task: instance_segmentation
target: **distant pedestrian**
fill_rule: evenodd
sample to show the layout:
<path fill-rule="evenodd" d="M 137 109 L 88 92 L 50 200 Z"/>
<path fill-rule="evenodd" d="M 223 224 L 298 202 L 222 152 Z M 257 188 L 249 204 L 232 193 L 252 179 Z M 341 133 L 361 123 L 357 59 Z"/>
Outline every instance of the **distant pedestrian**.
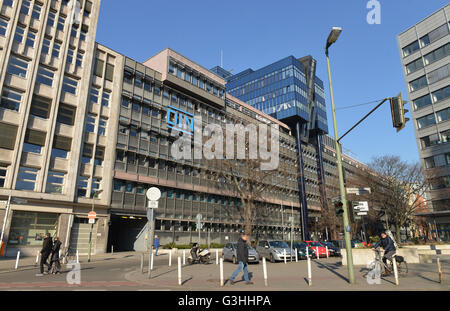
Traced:
<path fill-rule="evenodd" d="M 229 280 L 232 285 L 234 285 L 235 281 L 234 281 L 236 277 L 240 272 L 242 269 L 244 272 L 244 279 L 247 285 L 253 284 L 254 283 L 249 280 L 248 271 L 248 252 L 247 237 L 245 233 L 244 233 L 238 241 L 237 246 L 237 255 L 238 267 L 232 275 L 230 279 Z"/>
<path fill-rule="evenodd" d="M 42 275 L 47 274 L 49 273 L 44 271 L 44 264 L 47 265 L 47 266 L 49 270 L 50 266 L 47 262 L 48 259 L 51 253 L 53 248 L 53 244 L 52 239 L 50 233 L 47 233 L 43 241 L 43 246 L 41 252 L 40 269 L 40 273 L 35 276 L 44 276 Z"/>
<path fill-rule="evenodd" d="M 154 245 L 153 245 L 155 249 L 155 256 L 157 256 L 158 250 L 160 246 L 160 241 L 158 236 L 156 234 L 154 240 Z"/>
<path fill-rule="evenodd" d="M 50 272 L 52 269 L 53 264 L 55 265 L 56 271 L 52 272 L 52 274 L 56 274 L 60 273 L 61 268 L 59 252 L 60 252 L 61 242 L 59 239 L 59 237 L 55 237 L 53 246 L 51 259 L 50 262 L 48 271 Z"/>

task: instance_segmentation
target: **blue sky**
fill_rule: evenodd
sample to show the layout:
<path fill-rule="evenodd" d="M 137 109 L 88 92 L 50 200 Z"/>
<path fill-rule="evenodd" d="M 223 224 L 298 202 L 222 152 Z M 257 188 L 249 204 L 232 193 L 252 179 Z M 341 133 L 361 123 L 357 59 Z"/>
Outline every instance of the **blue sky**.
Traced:
<path fill-rule="evenodd" d="M 122 1 L 102 0 L 97 36 L 98 42 L 138 61 L 143 61 L 166 47 L 170 47 L 208 69 L 220 64 L 220 54 L 222 49 L 224 68 L 237 73 L 248 68 L 257 69 L 289 55 L 297 57 L 311 55 L 318 60 L 317 75 L 324 81 L 330 133 L 333 132 L 324 46 L 330 30 L 333 26 L 341 26 L 343 31 L 337 43 L 331 47 L 330 54 L 339 133 L 342 134 L 361 118 L 372 106 L 364 106 L 348 110 L 339 110 L 339 107 L 362 104 L 387 97 L 396 96 L 400 91 L 407 99 L 407 94 L 396 39 L 397 35 L 445 5 L 449 2 L 442 0 L 381 0 L 381 25 L 369 25 L 366 21 L 368 0 L 314 0 L 277 1 L 263 0 L 194 1 L 180 0 L 163 1 L 135 0 Z M 407 127 L 398 134 L 392 127 L 389 104 L 387 103 L 343 140 L 344 151 L 362 162 L 369 162 L 373 156 L 396 154 L 408 161 L 419 161 L 418 152 L 412 122 L 408 122 Z"/>

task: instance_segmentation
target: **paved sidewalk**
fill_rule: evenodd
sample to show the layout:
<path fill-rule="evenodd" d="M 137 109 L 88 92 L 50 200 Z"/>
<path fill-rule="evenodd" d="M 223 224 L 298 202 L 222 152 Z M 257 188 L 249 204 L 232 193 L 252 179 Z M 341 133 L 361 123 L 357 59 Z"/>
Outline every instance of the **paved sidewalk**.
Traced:
<path fill-rule="evenodd" d="M 237 266 L 228 262 L 224 263 L 224 272 L 225 286 L 220 288 L 219 267 L 215 262 L 208 265 L 187 265 L 182 268 L 182 286 L 178 286 L 178 277 L 176 260 L 171 267 L 159 267 L 152 272 L 152 279 L 147 279 L 147 269 L 142 275 L 140 271 L 132 271 L 126 274 L 125 278 L 129 281 L 138 282 L 147 287 L 158 289 L 187 290 L 240 290 L 244 291 L 261 290 L 302 290 L 322 291 L 349 290 L 376 291 L 381 290 L 387 291 L 398 290 L 416 290 L 423 291 L 450 290 L 450 264 L 446 263 L 444 267 L 444 284 L 439 284 L 436 264 L 424 264 L 410 265 L 408 275 L 399 279 L 400 286 L 396 286 L 393 276 L 383 277 L 380 285 L 370 285 L 364 277 L 367 269 L 361 266 L 355 267 L 356 285 L 350 285 L 347 280 L 348 271 L 346 266 L 342 266 L 339 259 L 330 258 L 328 259 L 312 260 L 312 286 L 308 287 L 307 276 L 307 264 L 306 260 L 286 264 L 282 263 L 267 263 L 268 279 L 268 287 L 264 287 L 263 270 L 263 265 L 249 265 L 249 270 L 254 285 L 246 285 L 244 281 L 240 281 L 242 274 L 236 279 L 237 283 L 232 286 L 227 280 Z"/>

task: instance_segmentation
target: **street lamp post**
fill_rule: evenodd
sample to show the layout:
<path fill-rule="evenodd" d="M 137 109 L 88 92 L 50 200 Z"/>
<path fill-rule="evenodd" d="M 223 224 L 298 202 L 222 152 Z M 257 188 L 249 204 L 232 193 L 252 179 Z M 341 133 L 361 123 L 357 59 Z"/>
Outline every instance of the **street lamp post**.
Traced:
<path fill-rule="evenodd" d="M 89 263 L 91 260 L 92 239 L 92 235 L 94 223 L 91 223 L 90 229 L 89 240 L 88 260 Z M 95 199 L 99 197 L 98 196 L 103 190 L 92 191 L 92 211 L 94 211 L 95 205 Z"/>
<path fill-rule="evenodd" d="M 325 52 L 327 61 L 328 75 L 329 80 L 330 94 L 332 110 L 333 123 L 334 129 L 334 136 L 336 148 L 337 166 L 338 168 L 339 184 L 341 200 L 343 204 L 343 212 L 344 234 L 348 268 L 349 278 L 350 283 L 354 284 L 355 282 L 351 244 L 350 235 L 350 229 L 348 217 L 348 212 L 346 196 L 346 191 L 344 183 L 343 171 L 342 162 L 341 151 L 340 146 L 338 140 L 338 133 L 336 117 L 334 98 L 331 75 L 330 66 L 329 55 L 328 50 L 331 45 L 336 42 L 339 36 L 343 29 L 338 27 L 333 27 L 329 35 L 327 40 Z"/>

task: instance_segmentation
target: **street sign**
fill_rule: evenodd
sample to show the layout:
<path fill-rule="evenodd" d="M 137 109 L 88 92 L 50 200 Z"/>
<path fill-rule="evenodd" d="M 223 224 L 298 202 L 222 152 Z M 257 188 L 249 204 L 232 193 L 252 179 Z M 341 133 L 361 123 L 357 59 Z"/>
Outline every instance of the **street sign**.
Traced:
<path fill-rule="evenodd" d="M 91 224 L 95 224 L 95 218 L 93 219 L 89 219 L 89 222 L 87 223 Z"/>
<path fill-rule="evenodd" d="M 88 213 L 89 224 L 94 224 L 95 222 L 96 216 L 96 212 L 92 211 Z"/>
<path fill-rule="evenodd" d="M 161 191 L 157 187 L 153 187 L 149 189 L 148 189 L 146 193 L 148 200 L 153 201 L 158 201 L 160 199 L 161 195 Z"/>
<path fill-rule="evenodd" d="M 371 192 L 371 188 L 366 188 L 361 187 L 357 188 L 347 188 L 347 194 L 361 195 L 370 194 Z"/>
<path fill-rule="evenodd" d="M 148 209 L 157 209 L 158 207 L 158 201 L 150 201 L 152 200 L 148 201 Z"/>
<path fill-rule="evenodd" d="M 369 207 L 368 202 L 364 201 L 360 201 L 362 202 L 354 202 L 355 204 L 353 208 L 355 209 L 353 210 L 357 210 L 361 212 L 367 212 L 369 211 Z"/>
<path fill-rule="evenodd" d="M 359 216 L 363 216 L 367 215 L 367 212 L 358 212 L 357 215 Z"/>

